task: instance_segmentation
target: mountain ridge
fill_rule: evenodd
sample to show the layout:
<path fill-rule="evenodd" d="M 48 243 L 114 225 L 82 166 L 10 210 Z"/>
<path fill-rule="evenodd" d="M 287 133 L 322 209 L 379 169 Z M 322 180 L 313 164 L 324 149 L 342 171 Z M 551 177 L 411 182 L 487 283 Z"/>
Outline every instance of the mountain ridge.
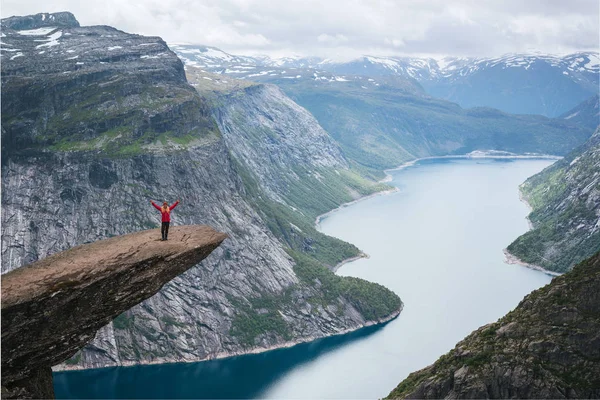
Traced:
<path fill-rule="evenodd" d="M 532 224 L 532 229 L 518 238 L 508 246 L 507 250 L 522 261 L 553 271 L 562 273 L 571 269 L 573 265 L 589 257 L 600 249 L 600 127 L 587 142 L 554 164 L 528 179 L 520 187 L 521 193 L 531 206 L 532 210 L 528 217 Z"/>
<path fill-rule="evenodd" d="M 302 135 L 307 128 L 329 145 L 315 149 L 315 166 L 319 159 L 331 160 L 332 171 L 321 180 L 337 190 L 315 195 L 297 210 L 276 201 L 274 194 L 287 192 L 285 186 L 271 185 L 271 193 L 258 183 L 254 171 L 235 157 L 231 144 L 243 141 L 227 141 L 212 115 L 217 108 L 188 84 L 182 63 L 160 38 L 132 35 L 106 26 L 96 26 L 4 32 L 2 51 L 2 162 L 2 265 L 5 272 L 77 244 L 158 226 L 161 216 L 150 206 L 148 199 L 182 199 L 181 205 L 174 211 L 172 232 L 176 232 L 179 224 L 210 224 L 231 237 L 198 267 L 193 268 L 164 287 L 158 294 L 118 316 L 112 323 L 99 330 L 93 341 L 64 364 L 62 368 L 101 367 L 136 363 L 197 361 L 221 355 L 262 351 L 298 340 L 308 340 L 350 330 L 397 315 L 402 305 L 400 298 L 379 284 L 337 276 L 324 267 L 360 253 L 355 246 L 303 228 L 297 232 L 309 207 L 340 204 L 356 194 L 351 185 L 331 178 L 347 170 L 342 158 L 334 155 L 335 144 L 312 119 L 304 119 L 304 125 L 294 124 L 295 113 L 307 113 L 277 92 L 240 92 L 242 104 L 255 104 L 269 122 L 270 105 L 287 104 L 289 112 L 273 124 L 255 126 L 258 132 L 267 133 L 273 153 L 290 158 L 290 175 L 296 149 L 283 139 L 285 135 Z M 310 189 L 312 163 L 295 182 Z M 378 187 L 364 178 L 354 186 L 369 192 Z M 227 134 L 244 134 L 243 125 Z M 266 154 L 254 163 L 271 163 Z M 251 97 L 262 96 L 259 104 Z"/>
<path fill-rule="evenodd" d="M 417 82 L 432 96 L 456 102 L 465 107 L 487 106 L 518 114 L 539 114 L 555 118 L 598 92 L 598 75 L 600 71 L 600 57 L 598 52 L 584 51 L 560 56 L 545 54 L 519 53 L 493 57 L 462 57 L 428 58 L 392 56 L 365 56 L 346 62 L 336 62 L 315 57 L 281 58 L 234 56 L 214 47 L 187 45 L 172 45 L 174 49 L 188 65 L 199 67 L 211 72 L 223 73 L 248 79 L 259 77 L 280 75 L 286 79 L 295 79 L 297 72 L 321 75 L 325 72 L 333 74 L 333 78 L 355 80 L 357 75 L 372 78 L 394 77 Z"/>

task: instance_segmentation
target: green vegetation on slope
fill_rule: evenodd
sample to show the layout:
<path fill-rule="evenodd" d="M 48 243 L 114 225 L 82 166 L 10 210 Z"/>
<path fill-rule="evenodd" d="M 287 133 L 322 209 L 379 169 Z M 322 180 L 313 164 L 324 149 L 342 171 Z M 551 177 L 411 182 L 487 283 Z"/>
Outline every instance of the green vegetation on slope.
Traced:
<path fill-rule="evenodd" d="M 342 277 L 323 267 L 313 259 L 296 251 L 289 251 L 297 263 L 294 270 L 299 278 L 307 285 L 319 284 L 325 300 L 331 302 L 341 296 L 356 308 L 363 316 L 367 320 L 375 321 L 389 316 L 400 309 L 402 304 L 398 296 L 384 286 L 353 277 Z"/>
<path fill-rule="evenodd" d="M 293 257 L 296 263 L 294 271 L 300 280 L 299 284 L 290 287 L 280 294 L 276 295 L 264 293 L 261 297 L 250 298 L 246 304 L 234 298 L 229 299 L 235 307 L 237 313 L 230 331 L 244 346 L 249 347 L 256 345 L 256 339 L 272 336 L 278 336 L 286 340 L 293 339 L 285 319 L 286 311 L 295 310 L 299 306 L 296 300 L 306 298 L 311 306 L 310 314 L 332 313 L 336 315 L 342 315 L 344 308 L 343 300 L 352 305 L 363 317 L 367 321 L 377 321 L 389 318 L 401 309 L 402 303 L 399 297 L 384 286 L 357 278 L 339 276 L 311 257 L 297 251 L 289 250 L 289 254 Z"/>
<path fill-rule="evenodd" d="M 276 89 L 262 85 L 250 84 L 228 78 L 226 83 L 220 78 L 189 67 L 187 77 L 200 94 L 213 108 L 213 112 L 225 131 L 224 138 L 231 146 L 231 158 L 244 185 L 246 200 L 251 204 L 274 235 L 283 243 L 296 265 L 294 269 L 300 283 L 279 294 L 263 293 L 256 297 L 246 299 L 247 303 L 236 302 L 236 315 L 230 331 L 243 345 L 251 347 L 259 340 L 268 340 L 273 336 L 290 340 L 285 311 L 300 307 L 293 300 L 304 297 L 313 307 L 309 312 L 333 316 L 344 314 L 348 303 L 355 307 L 366 321 L 381 320 L 398 312 L 402 304 L 398 296 L 382 286 L 359 279 L 338 277 L 330 270 L 342 261 L 362 254 L 355 246 L 317 231 L 314 222 L 318 216 L 357 198 L 391 188 L 376 181 L 382 177 L 381 172 L 346 160 L 339 154 L 339 150 L 314 121 Z M 269 174 L 270 180 L 263 180 Z"/>
<path fill-rule="evenodd" d="M 137 80 L 135 75 L 115 76 L 114 80 L 103 80 L 99 74 L 97 80 L 83 85 L 75 85 L 71 82 L 57 82 L 62 97 L 70 101 L 34 102 L 26 106 L 12 103 L 13 98 L 3 102 L 2 123 L 5 128 L 3 135 L 3 154 L 9 157 L 32 151 L 53 151 L 57 152 L 84 151 L 104 157 L 128 157 L 150 152 L 156 149 L 163 151 L 178 151 L 192 144 L 201 144 L 217 140 L 220 134 L 214 120 L 209 116 L 207 106 L 201 102 L 195 91 L 184 82 L 175 83 L 171 82 L 151 85 Z"/>
<path fill-rule="evenodd" d="M 287 247 L 296 264 L 294 271 L 301 282 L 278 295 L 263 293 L 261 297 L 249 299 L 250 304 L 236 306 L 237 315 L 232 324 L 231 332 L 244 346 L 253 347 L 257 338 L 273 335 L 289 340 L 289 330 L 282 315 L 287 308 L 294 307 L 294 297 L 305 296 L 314 307 L 311 312 L 341 312 L 341 298 L 357 309 L 365 320 L 375 321 L 388 317 L 401 308 L 402 302 L 398 296 L 381 285 L 356 278 L 338 276 L 329 269 L 345 259 L 357 256 L 361 253 L 354 245 L 318 232 L 314 224 L 316 216 L 338 206 L 344 202 L 352 200 L 348 187 L 362 195 L 369 194 L 384 188 L 351 171 L 340 171 L 340 174 L 326 169 L 319 170 L 320 178 L 297 171 L 302 178 L 285 197 L 293 206 L 285 205 L 271 200 L 262 193 L 255 177 L 236 160 L 236 168 L 244 183 L 248 200 L 253 204 L 269 228 Z"/>
<path fill-rule="evenodd" d="M 496 322 L 479 328 L 462 341 L 451 351 L 437 360 L 433 365 L 411 374 L 388 395 L 389 399 L 396 398 L 597 398 L 600 394 L 600 349 L 597 344 L 600 327 L 600 253 L 597 254 L 576 266 L 572 271 L 554 279 L 550 284 L 527 295 L 517 308 Z"/>
<path fill-rule="evenodd" d="M 488 108 L 463 109 L 454 103 L 429 97 L 417 92 L 397 91 L 394 86 L 383 84 L 369 89 L 346 82 L 316 83 L 305 81 L 286 80 L 286 82 L 277 82 L 289 96 L 312 113 L 323 127 L 336 139 L 348 157 L 365 166 L 381 169 L 394 167 L 408 160 L 420 157 L 453 154 L 463 154 L 476 150 L 500 150 L 518 153 L 542 153 L 563 155 L 589 138 L 589 131 L 566 120 L 527 115 L 512 115 Z"/>
<path fill-rule="evenodd" d="M 600 250 L 600 230 L 597 225 L 600 217 L 600 135 L 597 130 L 594 135 L 586 144 L 543 171 L 529 178 L 520 188 L 533 210 L 529 216 L 534 228 L 518 238 L 508 246 L 508 251 L 525 262 L 541 266 L 549 270 L 560 272 L 568 271 L 573 265 Z"/>

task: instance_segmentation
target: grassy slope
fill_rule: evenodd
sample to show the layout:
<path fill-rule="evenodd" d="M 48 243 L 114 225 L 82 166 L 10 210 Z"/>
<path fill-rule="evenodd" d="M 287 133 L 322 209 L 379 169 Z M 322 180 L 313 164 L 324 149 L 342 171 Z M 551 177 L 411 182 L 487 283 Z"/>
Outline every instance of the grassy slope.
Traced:
<path fill-rule="evenodd" d="M 399 297 L 384 286 L 357 278 L 336 276 L 330 269 L 341 261 L 359 255 L 360 251 L 356 246 L 317 231 L 314 223 L 316 216 L 352 199 L 346 188 L 352 185 L 364 194 L 371 193 L 379 187 L 370 183 L 361 186 L 355 174 L 351 173 L 347 176 L 326 176 L 327 171 L 320 172 L 325 179 L 311 181 L 312 175 L 302 177 L 286 197 L 289 202 L 296 205 L 297 210 L 269 199 L 260 189 L 255 178 L 247 168 L 236 161 L 236 168 L 244 183 L 247 199 L 256 209 L 269 228 L 284 244 L 295 263 L 294 271 L 302 283 L 297 286 L 289 289 L 279 295 L 266 294 L 250 299 L 250 306 L 239 305 L 237 315 L 230 332 L 250 348 L 259 337 L 275 333 L 287 340 L 293 339 L 290 335 L 290 331 L 280 313 L 294 306 L 294 298 L 301 292 L 310 298 L 309 302 L 314 306 L 323 309 L 333 308 L 342 313 L 340 298 L 352 304 L 363 316 L 366 320 L 376 321 L 387 317 L 399 310 L 402 304 Z"/>

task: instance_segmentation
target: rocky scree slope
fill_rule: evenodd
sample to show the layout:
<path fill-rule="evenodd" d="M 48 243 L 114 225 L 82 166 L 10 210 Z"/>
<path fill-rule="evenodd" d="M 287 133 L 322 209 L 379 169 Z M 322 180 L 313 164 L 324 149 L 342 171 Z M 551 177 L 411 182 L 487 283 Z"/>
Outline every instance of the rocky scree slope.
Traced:
<path fill-rule="evenodd" d="M 481 327 L 459 343 L 453 350 L 425 369 L 412 373 L 389 394 L 388 398 L 564 398 L 600 398 L 600 252 L 592 257 L 576 266 L 572 271 L 554 279 L 550 284 L 531 293 L 512 311 L 495 323 Z"/>
<path fill-rule="evenodd" d="M 140 363 L 199 360 L 262 350 L 342 332 L 394 317 L 401 309 L 400 299 L 382 286 L 335 276 L 309 253 L 300 265 L 288 253 L 289 249 L 276 237 L 253 199 L 260 198 L 275 202 L 257 185 L 248 185 L 250 173 L 234 156 L 213 118 L 213 108 L 187 83 L 182 63 L 160 38 L 131 35 L 106 26 L 80 27 L 76 23 L 58 28 L 28 25 L 26 31 L 3 28 L 2 63 L 2 265 L 5 272 L 82 243 L 159 226 L 160 218 L 147 200 L 183 200 L 174 213 L 174 234 L 180 224 L 209 224 L 231 237 L 202 263 L 202 268 L 194 268 L 170 282 L 156 295 L 123 314 L 98 332 L 94 341 L 59 368 L 99 367 Z M 336 262 L 359 251 L 346 243 L 346 248 L 329 255 Z"/>
<path fill-rule="evenodd" d="M 521 192 L 533 209 L 528 217 L 534 228 L 518 238 L 508 246 L 508 251 L 523 261 L 557 272 L 565 272 L 571 269 L 575 264 L 600 250 L 600 129 L 597 129 L 591 138 L 585 144 L 554 164 L 528 179 L 521 187 Z"/>
<path fill-rule="evenodd" d="M 204 259 L 225 239 L 225 235 L 205 226 L 183 226 L 176 231 L 168 242 L 159 242 L 157 229 L 112 238 L 76 247 L 7 273 L 2 278 L 2 398 L 54 398 L 51 367 L 69 358 L 95 336 L 97 330 L 124 311 L 156 293 L 164 284 Z"/>

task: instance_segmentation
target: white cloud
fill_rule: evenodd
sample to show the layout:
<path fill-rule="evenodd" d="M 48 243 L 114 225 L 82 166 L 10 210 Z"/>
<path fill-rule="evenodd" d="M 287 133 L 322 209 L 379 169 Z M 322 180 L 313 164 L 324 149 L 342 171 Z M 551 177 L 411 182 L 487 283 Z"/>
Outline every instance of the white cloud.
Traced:
<path fill-rule="evenodd" d="M 72 11 L 83 25 L 106 24 L 128 32 L 164 37 L 167 42 L 185 42 L 215 46 L 232 53 L 294 54 L 349 58 L 365 54 L 404 54 L 495 55 L 534 49 L 542 52 L 559 53 L 581 50 L 599 50 L 599 2 L 595 0 L 506 0 L 502 1 L 442 0 L 354 0 L 291 0 L 276 2 L 269 0 L 108 0 L 101 2 L 83 2 L 79 0 L 3 0 L 2 16 L 31 14 L 42 12 Z"/>
<path fill-rule="evenodd" d="M 384 40 L 384 44 L 393 46 L 394 47 L 400 47 L 405 46 L 405 42 L 401 39 L 395 39 L 385 38 Z"/>
<path fill-rule="evenodd" d="M 322 34 L 317 37 L 317 41 L 324 44 L 329 45 L 339 45 L 343 43 L 348 42 L 349 39 L 344 35 L 340 34 L 332 35 L 324 34 Z"/>

